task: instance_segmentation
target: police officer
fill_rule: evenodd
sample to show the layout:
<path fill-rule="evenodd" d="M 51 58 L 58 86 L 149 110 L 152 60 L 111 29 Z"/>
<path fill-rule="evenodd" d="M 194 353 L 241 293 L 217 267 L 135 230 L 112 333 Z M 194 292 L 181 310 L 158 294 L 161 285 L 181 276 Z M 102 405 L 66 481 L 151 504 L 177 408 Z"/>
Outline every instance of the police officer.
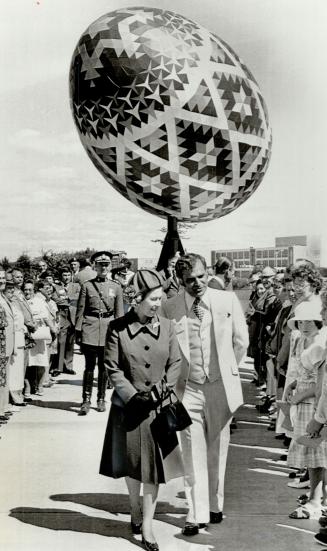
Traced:
<path fill-rule="evenodd" d="M 95 365 L 98 360 L 98 384 L 97 409 L 101 412 L 105 411 L 105 396 L 108 380 L 108 375 L 104 365 L 104 349 L 106 333 L 110 320 L 124 315 L 122 292 L 121 286 L 109 278 L 112 254 L 107 251 L 100 251 L 93 254 L 91 258 L 97 273 L 96 277 L 82 284 L 77 306 L 76 317 L 76 343 L 81 345 L 81 349 L 85 357 L 85 369 L 83 379 L 83 401 L 79 415 L 85 415 L 89 412 L 91 404 L 91 398 Z"/>

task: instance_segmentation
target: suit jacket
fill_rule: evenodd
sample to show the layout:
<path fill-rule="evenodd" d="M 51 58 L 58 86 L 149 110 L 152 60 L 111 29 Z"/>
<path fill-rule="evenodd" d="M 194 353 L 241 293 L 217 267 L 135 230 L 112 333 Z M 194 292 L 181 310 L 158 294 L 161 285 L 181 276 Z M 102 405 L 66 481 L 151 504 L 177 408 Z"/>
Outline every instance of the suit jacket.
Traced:
<path fill-rule="evenodd" d="M 6 313 L 7 325 L 5 329 L 6 341 L 6 357 L 10 357 L 13 353 L 15 348 L 15 337 L 14 318 L 14 314 L 12 309 L 9 303 L 0 292 L 0 303 Z"/>
<path fill-rule="evenodd" d="M 80 283 L 73 282 L 69 282 L 66 286 L 62 283 L 55 286 L 56 290 L 65 289 L 67 295 L 69 311 L 69 317 L 71 324 L 75 325 L 76 319 L 77 304 L 81 287 Z M 60 304 L 60 300 L 58 295 L 56 291 L 52 297 L 59 306 Z"/>
<path fill-rule="evenodd" d="M 27 328 L 34 327 L 35 323 L 34 325 L 33 315 L 29 305 L 22 291 L 15 289 L 14 296 L 13 300 L 21 310 L 23 314 L 24 318 L 24 322 Z"/>
<path fill-rule="evenodd" d="M 207 293 L 210 303 L 210 309 L 212 317 L 215 342 L 221 375 L 230 411 L 234 412 L 243 402 L 243 398 L 238 366 L 248 347 L 248 331 L 243 311 L 235 294 L 208 288 Z M 190 355 L 185 292 L 170 299 L 162 305 L 162 314 L 175 322 L 175 329 L 182 356 L 182 364 L 181 373 L 176 388 L 177 393 L 182 400 L 190 370 Z"/>

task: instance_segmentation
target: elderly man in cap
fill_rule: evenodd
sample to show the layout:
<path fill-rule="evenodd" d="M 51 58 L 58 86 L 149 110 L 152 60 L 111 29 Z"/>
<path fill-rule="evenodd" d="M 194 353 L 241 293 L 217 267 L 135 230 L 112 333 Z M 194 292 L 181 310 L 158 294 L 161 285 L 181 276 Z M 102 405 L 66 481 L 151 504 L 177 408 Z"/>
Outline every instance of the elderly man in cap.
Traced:
<path fill-rule="evenodd" d="M 108 380 L 108 375 L 104 365 L 104 347 L 107 330 L 110 320 L 124 315 L 122 292 L 121 286 L 108 278 L 111 266 L 112 253 L 106 251 L 100 251 L 92 255 L 91 260 L 94 264 L 97 276 L 82 284 L 77 305 L 75 330 L 77 344 L 81 344 L 81 349 L 85 357 L 85 369 L 83 379 L 83 401 L 79 415 L 87 415 L 90 409 L 95 365 L 98 361 L 98 384 L 97 409 L 101 412 L 105 411 L 105 396 Z"/>

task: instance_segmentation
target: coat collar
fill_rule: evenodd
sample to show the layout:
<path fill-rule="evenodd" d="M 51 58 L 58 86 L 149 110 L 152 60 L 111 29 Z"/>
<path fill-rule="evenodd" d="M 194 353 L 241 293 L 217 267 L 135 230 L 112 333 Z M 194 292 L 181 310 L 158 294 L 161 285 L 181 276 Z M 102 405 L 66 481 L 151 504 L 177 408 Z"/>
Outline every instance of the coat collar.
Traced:
<path fill-rule="evenodd" d="M 160 334 L 160 324 L 159 317 L 156 315 L 150 319 L 144 324 L 140 322 L 134 309 L 131 309 L 128 313 L 129 318 L 129 322 L 127 327 L 129 335 L 131 339 L 135 338 L 138 334 L 143 333 L 147 333 L 156 339 L 158 339 Z"/>

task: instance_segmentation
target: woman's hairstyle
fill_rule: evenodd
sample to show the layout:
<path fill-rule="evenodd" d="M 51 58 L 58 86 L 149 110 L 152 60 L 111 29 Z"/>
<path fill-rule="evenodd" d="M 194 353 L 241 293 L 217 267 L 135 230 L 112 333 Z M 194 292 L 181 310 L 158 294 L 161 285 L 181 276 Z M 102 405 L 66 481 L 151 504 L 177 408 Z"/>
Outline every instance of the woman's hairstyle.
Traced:
<path fill-rule="evenodd" d="M 310 283 L 311 287 L 315 290 L 315 294 L 318 294 L 322 287 L 322 283 L 323 281 L 321 276 L 319 272 L 309 266 L 305 265 L 306 266 L 302 266 L 292 269 L 291 273 L 293 280 L 300 278 Z"/>
<path fill-rule="evenodd" d="M 35 289 L 36 291 L 40 291 L 42 289 L 46 286 L 49 285 L 51 286 L 51 283 L 44 279 L 41 279 L 35 283 Z"/>
<path fill-rule="evenodd" d="M 318 330 L 320 330 L 323 326 L 323 322 L 319 320 L 313 320 Z M 294 325 L 296 329 L 299 329 L 298 325 L 298 321 L 294 321 Z"/>
<path fill-rule="evenodd" d="M 224 274 L 225 272 L 233 267 L 233 262 L 229 257 L 225 256 L 221 256 L 220 258 L 219 256 L 214 266 L 215 272 L 217 275 L 220 274 Z"/>
<path fill-rule="evenodd" d="M 25 280 L 24 281 L 24 286 L 27 284 L 32 284 L 34 288 L 35 284 L 35 283 L 33 279 L 29 278 Z"/>
<path fill-rule="evenodd" d="M 259 284 L 263 284 L 261 279 L 259 279 L 255 282 L 255 286 L 256 288 Z"/>
<path fill-rule="evenodd" d="M 53 277 L 53 279 L 55 275 L 53 271 L 49 270 L 44 271 L 40 277 L 40 281 L 42 280 L 46 280 L 44 279 L 48 277 Z"/>
<path fill-rule="evenodd" d="M 59 273 L 61 277 L 63 273 L 71 273 L 71 270 L 69 265 L 64 265 L 60 267 L 59 272 Z M 53 277 L 53 273 L 52 273 L 48 271 L 47 274 L 48 275 L 52 275 Z"/>
<path fill-rule="evenodd" d="M 192 270 L 195 266 L 197 262 L 201 262 L 205 269 L 207 269 L 207 265 L 205 260 L 204 257 L 198 254 L 193 253 L 189 253 L 180 257 L 177 261 L 175 267 L 176 275 L 181 279 L 183 279 L 183 272 Z"/>
<path fill-rule="evenodd" d="M 131 267 L 132 263 L 128 258 L 124 258 L 122 259 L 121 260 L 121 266 L 122 264 L 123 268 L 125 268 L 129 269 Z"/>

